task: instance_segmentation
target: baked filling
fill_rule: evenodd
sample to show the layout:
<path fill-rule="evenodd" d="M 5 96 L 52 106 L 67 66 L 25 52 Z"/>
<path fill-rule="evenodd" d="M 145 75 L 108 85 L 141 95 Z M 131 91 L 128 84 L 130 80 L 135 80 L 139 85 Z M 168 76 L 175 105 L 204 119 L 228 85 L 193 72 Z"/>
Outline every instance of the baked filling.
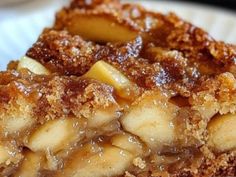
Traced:
<path fill-rule="evenodd" d="M 45 29 L 36 42 L 19 61 L 9 63 L 7 71 L 0 72 L 0 176 L 27 177 L 47 176 L 54 177 L 88 177 L 121 176 L 129 177 L 190 176 L 236 176 L 236 51 L 236 46 L 216 41 L 205 32 L 171 13 L 166 15 L 149 11 L 138 5 L 121 3 L 117 0 L 73 0 L 69 6 L 64 8 L 57 13 L 55 24 L 52 28 Z"/>

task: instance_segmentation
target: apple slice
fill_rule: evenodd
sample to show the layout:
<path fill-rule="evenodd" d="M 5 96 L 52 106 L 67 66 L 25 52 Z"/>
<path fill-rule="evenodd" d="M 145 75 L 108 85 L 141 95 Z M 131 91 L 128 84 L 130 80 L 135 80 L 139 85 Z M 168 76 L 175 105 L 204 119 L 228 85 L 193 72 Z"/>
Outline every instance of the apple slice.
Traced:
<path fill-rule="evenodd" d="M 68 23 L 66 23 L 66 28 L 71 34 L 75 35 L 79 35 L 86 39 L 98 42 L 124 42 L 129 41 L 135 39 L 138 35 L 138 30 L 137 30 L 131 25 L 130 25 L 126 22 L 121 23 L 118 19 L 110 14 L 92 14 L 74 13 L 74 15 L 72 11 L 72 15 L 68 19 Z"/>
<path fill-rule="evenodd" d="M 172 145 L 175 138 L 175 128 L 172 122 L 178 110 L 177 106 L 169 102 L 167 98 L 158 91 L 156 92 L 147 92 L 142 96 L 131 106 L 130 111 L 123 116 L 121 122 L 125 130 L 135 135 L 140 137 L 142 140 L 148 144 L 150 148 L 159 149 L 165 145 L 169 146 Z"/>
<path fill-rule="evenodd" d="M 236 115 L 234 114 L 227 114 L 225 115 L 219 115 L 213 118 L 208 125 L 208 132 L 209 136 L 208 143 L 211 148 L 216 151 L 221 152 L 230 151 L 228 150 L 236 149 Z"/>
<path fill-rule="evenodd" d="M 135 85 L 129 81 L 129 79 L 118 70 L 109 64 L 101 60 L 97 62 L 96 62 L 84 76 L 85 77 L 95 79 L 107 84 L 108 84 L 114 87 L 116 92 L 119 96 L 123 98 L 127 98 L 127 99 L 133 96 L 136 89 L 135 90 Z"/>
<path fill-rule="evenodd" d="M 50 73 L 48 69 L 46 68 L 41 64 L 35 60 L 26 56 L 23 56 L 19 61 L 17 68 L 17 70 L 19 70 L 23 68 L 26 68 L 35 74 L 42 75 L 49 75 Z"/>
<path fill-rule="evenodd" d="M 48 150 L 55 153 L 66 148 L 67 147 L 72 143 L 77 141 L 81 138 L 79 134 L 79 128 L 75 126 L 79 123 L 74 119 L 68 118 L 66 119 L 61 119 L 51 120 L 46 123 L 38 128 L 37 129 L 30 137 L 27 145 L 32 151 L 37 152 L 39 151 L 44 152 L 48 151 Z"/>
<path fill-rule="evenodd" d="M 68 176 L 73 177 L 95 177 L 114 176 L 118 176 L 123 174 L 132 163 L 133 157 L 133 155 L 127 151 L 121 149 L 117 147 L 109 145 L 105 145 L 107 146 L 100 147 L 98 152 L 94 152 L 94 148 L 88 147 L 80 149 L 79 151 L 74 154 L 72 159 L 66 164 L 64 169 L 63 172 L 59 173 L 55 176 L 60 177 Z"/>

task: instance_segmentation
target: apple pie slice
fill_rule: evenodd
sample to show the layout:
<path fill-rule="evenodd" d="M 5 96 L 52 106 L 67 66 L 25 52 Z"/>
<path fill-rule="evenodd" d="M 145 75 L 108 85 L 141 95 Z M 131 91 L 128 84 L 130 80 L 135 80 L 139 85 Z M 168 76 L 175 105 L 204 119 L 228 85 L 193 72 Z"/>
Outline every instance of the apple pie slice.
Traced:
<path fill-rule="evenodd" d="M 118 2 L 118 0 L 73 0 L 69 6 L 64 8 L 57 13 L 54 26 L 44 30 L 38 39 L 21 59 L 9 63 L 7 71 L 0 72 L 0 176 L 27 177 L 108 177 L 112 176 L 137 177 L 153 177 L 236 176 L 236 46 L 216 41 L 205 32 L 171 13 L 166 15 L 149 11 L 138 5 Z"/>

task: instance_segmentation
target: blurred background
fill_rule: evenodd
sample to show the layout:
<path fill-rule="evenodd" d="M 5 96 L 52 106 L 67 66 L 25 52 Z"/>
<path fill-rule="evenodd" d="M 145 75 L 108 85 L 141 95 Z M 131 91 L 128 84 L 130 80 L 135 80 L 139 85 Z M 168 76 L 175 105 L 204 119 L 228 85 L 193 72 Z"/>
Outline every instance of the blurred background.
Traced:
<path fill-rule="evenodd" d="M 44 11 L 44 9 L 48 9 L 50 8 L 56 10 L 54 9 L 59 9 L 64 5 L 68 4 L 71 0 L 0 0 L 0 24 L 2 20 L 7 20 L 24 15 L 27 16 L 30 14 L 37 12 Z M 206 8 L 213 9 L 211 8 L 217 7 L 223 10 L 225 9 L 226 10 L 230 12 L 236 17 L 236 0 L 127 0 L 130 1 L 136 2 L 141 1 L 146 2 L 151 1 L 155 1 L 160 3 L 161 4 L 171 4 L 169 5 L 176 4 L 182 4 L 180 3 L 188 4 L 193 7 L 198 7 L 199 4 L 202 7 L 207 4 Z M 177 9 L 172 9 L 175 10 Z"/>
<path fill-rule="evenodd" d="M 224 7 L 229 9 L 236 10 L 236 0 L 152 0 L 155 1 L 175 1 L 192 2 L 205 4 L 209 4 L 215 6 Z M 18 2 L 34 1 L 32 0 L 0 0 L 0 5 L 9 4 L 10 2 L 10 4 Z M 136 1 L 138 0 L 134 0 L 132 1 Z"/>
<path fill-rule="evenodd" d="M 193 2 L 201 3 L 204 4 L 208 4 L 210 5 L 222 7 L 230 9 L 236 11 L 236 0 L 176 0 L 178 1 Z"/>

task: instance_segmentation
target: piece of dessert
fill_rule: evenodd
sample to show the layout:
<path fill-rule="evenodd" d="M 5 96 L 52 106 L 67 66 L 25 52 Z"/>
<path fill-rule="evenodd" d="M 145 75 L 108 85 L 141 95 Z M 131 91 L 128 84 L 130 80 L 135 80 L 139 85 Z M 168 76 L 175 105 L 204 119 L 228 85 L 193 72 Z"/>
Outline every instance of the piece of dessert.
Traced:
<path fill-rule="evenodd" d="M 45 29 L 36 42 L 19 61 L 9 63 L 8 70 L 0 72 L 0 176 L 29 177 L 45 176 L 56 177 L 98 177 L 121 176 L 127 177 L 206 176 L 236 176 L 236 72 L 235 68 L 236 46 L 216 41 L 205 32 L 171 13 L 166 15 L 149 11 L 138 5 L 121 3 L 117 0 L 73 0 L 70 5 L 57 13 L 55 24 L 52 28 Z"/>

